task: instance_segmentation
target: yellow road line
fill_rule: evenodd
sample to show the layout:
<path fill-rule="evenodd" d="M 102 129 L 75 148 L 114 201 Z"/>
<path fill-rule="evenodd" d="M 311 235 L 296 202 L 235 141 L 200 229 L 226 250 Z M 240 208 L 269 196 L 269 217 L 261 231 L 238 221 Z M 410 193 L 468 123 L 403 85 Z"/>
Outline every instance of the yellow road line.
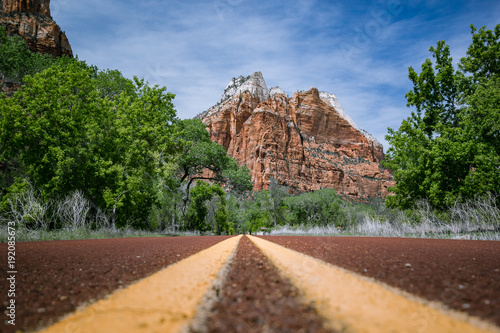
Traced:
<path fill-rule="evenodd" d="M 195 314 L 196 308 L 224 265 L 236 248 L 241 236 L 230 238 L 187 258 L 127 287 L 112 294 L 107 298 L 96 302 L 43 330 L 43 332 L 176 332 L 188 324 Z"/>
<path fill-rule="evenodd" d="M 455 333 L 482 332 L 500 332 L 496 327 L 452 310 L 447 310 L 434 303 L 428 302 L 404 292 L 348 271 L 327 263 L 260 238 L 250 236 L 250 238 L 263 252 L 279 270 L 286 277 L 299 289 L 306 302 L 313 303 L 317 311 L 325 320 L 327 327 L 344 332 L 451 332 Z"/>

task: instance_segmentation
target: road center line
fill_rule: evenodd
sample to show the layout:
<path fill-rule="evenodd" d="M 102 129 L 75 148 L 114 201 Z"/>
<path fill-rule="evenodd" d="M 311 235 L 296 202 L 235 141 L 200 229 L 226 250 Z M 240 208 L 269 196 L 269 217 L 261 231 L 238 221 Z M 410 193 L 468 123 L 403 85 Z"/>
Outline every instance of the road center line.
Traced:
<path fill-rule="evenodd" d="M 241 236 L 227 239 L 205 250 L 201 251 L 123 289 L 113 293 L 105 299 L 100 300 L 70 315 L 41 332 L 165 332 L 176 332 L 187 325 L 194 315 L 197 307 L 224 265 L 234 252 Z"/>
<path fill-rule="evenodd" d="M 306 301 L 313 303 L 317 311 L 326 321 L 328 327 L 338 331 L 349 332 L 450 332 L 500 332 L 497 328 L 476 318 L 472 318 L 458 312 L 446 309 L 436 303 L 425 301 L 407 293 L 378 282 L 373 279 L 360 276 L 354 273 L 271 242 L 257 237 L 248 236 L 282 273 L 287 278 L 300 290 Z"/>

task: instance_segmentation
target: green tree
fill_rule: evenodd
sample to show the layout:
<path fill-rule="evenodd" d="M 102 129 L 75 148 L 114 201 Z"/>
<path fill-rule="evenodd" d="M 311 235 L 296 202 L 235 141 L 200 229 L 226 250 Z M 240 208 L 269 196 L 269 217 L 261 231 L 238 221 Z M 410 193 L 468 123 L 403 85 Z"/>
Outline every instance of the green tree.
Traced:
<path fill-rule="evenodd" d="M 474 93 L 468 98 L 469 107 L 462 112 L 461 117 L 462 131 L 457 131 L 453 132 L 455 140 L 460 144 L 458 153 L 464 155 L 467 164 L 464 165 L 465 174 L 461 178 L 459 196 L 466 198 L 471 198 L 478 194 L 488 193 L 498 193 L 500 188 L 500 78 L 497 74 L 478 86 Z"/>
<path fill-rule="evenodd" d="M 472 75 L 472 82 L 479 83 L 499 75 L 500 71 L 500 23 L 493 30 L 487 30 L 485 26 L 479 29 L 479 30 L 472 25 L 471 24 L 472 42 L 470 46 L 469 46 L 465 57 L 461 59 L 459 66 L 462 71 Z"/>
<path fill-rule="evenodd" d="M 77 189 L 82 190 L 95 206 L 109 212 L 115 224 L 119 226 L 132 221 L 144 221 L 157 197 L 155 182 L 158 178 L 170 177 L 176 164 L 175 153 L 176 115 L 172 102 L 174 95 L 166 92 L 164 88 L 150 87 L 141 80 L 127 81 L 114 71 L 112 75 L 126 87 L 114 89 L 115 94 L 103 93 L 103 78 L 109 77 L 109 72 L 97 73 L 95 69 L 75 60 L 67 60 L 57 63 L 43 72 L 23 78 L 26 84 L 10 98 L 1 97 L 0 102 L 0 161 L 13 161 L 32 184 L 41 189 L 45 199 L 63 196 Z"/>
<path fill-rule="evenodd" d="M 290 212 L 291 218 L 291 223 L 297 225 L 306 224 L 324 226 L 334 224 L 337 226 L 344 226 L 346 219 L 343 209 L 343 205 L 345 204 L 334 189 L 322 189 L 317 191 L 304 193 L 300 195 L 286 198 L 283 202 Z"/>
<path fill-rule="evenodd" d="M 226 169 L 222 172 L 225 179 L 229 180 L 227 186 L 230 192 L 238 196 L 242 196 L 251 191 L 253 187 L 253 183 L 251 181 L 251 176 L 250 171 L 245 164 L 240 167 L 238 167 L 235 160 L 231 158 L 228 162 Z"/>
<path fill-rule="evenodd" d="M 2 79 L 20 83 L 25 75 L 32 75 L 41 71 L 49 67 L 57 61 L 49 55 L 44 55 L 31 52 L 25 40 L 20 36 L 8 36 L 6 29 L 4 27 L 0 27 L 0 74 Z"/>
<path fill-rule="evenodd" d="M 104 185 L 109 180 L 104 191 L 104 199 L 107 207 L 113 210 L 113 216 L 116 208 L 121 207 L 121 214 L 125 217 L 142 221 L 149 215 L 149 211 L 154 203 L 157 196 L 154 182 L 158 177 L 163 178 L 170 177 L 177 163 L 175 143 L 177 117 L 172 102 L 174 94 L 166 92 L 166 88 L 150 87 L 142 80 L 134 79 L 135 90 L 131 92 L 124 91 L 113 101 L 105 99 L 111 106 L 113 121 L 109 137 L 103 138 L 107 145 L 108 150 L 102 152 L 103 157 L 99 162 L 102 166 L 110 165 L 101 169 Z"/>
<path fill-rule="evenodd" d="M 273 227 L 275 227 L 279 224 L 282 224 L 284 221 L 284 211 L 283 200 L 290 195 L 289 194 L 285 186 L 280 186 L 274 177 L 271 177 L 269 187 L 268 189 L 269 191 L 271 207 L 273 218 Z"/>
<path fill-rule="evenodd" d="M 392 207 L 409 208 L 419 199 L 428 199 L 435 208 L 445 208 L 456 201 L 491 192 L 497 193 L 500 186 L 499 174 L 500 166 L 498 145 L 500 108 L 498 82 L 500 70 L 500 25 L 496 25 L 494 32 L 483 27 L 478 30 L 471 25 L 472 41 L 466 56 L 461 59 L 457 69 L 454 68 L 449 48 L 443 41 L 438 42 L 437 47 L 430 49 L 435 61 L 425 60 L 419 75 L 410 66 L 409 77 L 414 87 L 406 96 L 409 106 L 415 107 L 415 111 L 404 121 L 398 130 L 388 129 L 389 133 L 386 137 L 390 144 L 384 165 L 394 171 L 396 187 L 391 189 L 395 195 L 387 198 L 387 204 Z"/>
<path fill-rule="evenodd" d="M 269 228 L 273 226 L 273 213 L 270 192 L 266 190 L 262 190 L 258 192 L 254 192 L 250 199 L 243 203 L 240 222 L 241 224 L 240 229 L 244 232 L 249 231 L 247 232 L 254 233 L 260 231 L 261 227 Z"/>
<path fill-rule="evenodd" d="M 439 41 L 436 48 L 432 47 L 430 49 L 436 64 L 427 58 L 421 68 L 421 73 L 418 75 L 412 67 L 409 68 L 409 77 L 415 87 L 406 94 L 407 105 L 416 107 L 416 113 L 411 116 L 417 118 L 422 120 L 421 126 L 429 138 L 432 137 L 435 132 L 439 132 L 438 124 L 444 124 L 452 126 L 456 126 L 457 121 L 456 116 L 462 95 L 459 89 L 464 78 L 462 74 L 454 69 L 449 48 L 444 41 Z"/>
<path fill-rule="evenodd" d="M 136 93 L 136 87 L 134 84 L 134 82 L 122 76 L 122 74 L 117 70 L 108 70 L 101 71 L 96 73 L 95 76 L 96 89 L 98 90 L 101 98 L 109 98 L 110 100 L 114 100 L 118 98 L 123 92 L 128 96 L 134 96 Z"/>
<path fill-rule="evenodd" d="M 158 178 L 155 182 L 156 191 L 157 195 L 154 206 L 151 212 L 150 219 L 151 223 L 162 231 L 164 231 L 169 225 L 169 229 L 173 231 L 177 231 L 181 228 L 182 218 L 181 210 L 183 203 L 182 199 L 183 197 L 183 193 L 178 185 L 178 180 L 174 177 L 170 177 L 168 178 Z"/>
<path fill-rule="evenodd" d="M 234 234 L 234 229 L 233 224 L 228 222 L 228 216 L 226 196 L 225 193 L 222 197 L 218 195 L 214 196 L 209 200 L 204 203 L 207 208 L 207 214 L 205 218 L 206 223 L 210 226 L 211 230 L 217 235 L 226 234 Z M 233 230 L 231 232 L 231 226 Z"/>
<path fill-rule="evenodd" d="M 227 215 L 225 207 L 225 193 L 219 184 L 209 184 L 200 180 L 197 180 L 196 185 L 191 192 L 191 199 L 192 203 L 189 208 L 187 219 L 188 224 L 187 227 L 188 230 L 196 230 L 204 232 L 212 230 L 217 234 L 221 234 L 222 231 L 227 229 L 226 221 L 227 219 Z M 215 225 L 213 226 L 208 224 L 205 219 L 207 215 L 208 211 L 206 203 L 211 200 L 214 196 L 218 196 L 221 201 L 218 209 L 216 209 Z"/>
<path fill-rule="evenodd" d="M 181 121 L 179 125 L 180 134 L 179 138 L 183 147 L 184 151 L 179 161 L 179 168 L 178 172 L 181 182 L 187 180 L 189 185 L 193 182 L 200 179 L 209 180 L 220 182 L 225 182 L 237 191 L 246 191 L 251 190 L 252 186 L 250 179 L 249 171 L 246 166 L 238 167 L 235 160 L 228 156 L 223 146 L 217 143 L 212 142 L 206 129 L 204 124 L 198 119 L 187 119 Z"/>

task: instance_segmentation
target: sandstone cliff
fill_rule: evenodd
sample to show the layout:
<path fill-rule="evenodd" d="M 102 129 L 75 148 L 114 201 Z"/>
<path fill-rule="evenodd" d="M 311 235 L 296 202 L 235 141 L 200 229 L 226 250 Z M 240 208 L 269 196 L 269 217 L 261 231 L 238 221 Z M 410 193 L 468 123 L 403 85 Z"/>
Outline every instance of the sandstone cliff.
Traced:
<path fill-rule="evenodd" d="M 32 52 L 48 53 L 54 56 L 59 56 L 64 55 L 73 56 L 72 50 L 68 40 L 65 34 L 53 20 L 50 13 L 50 0 L 2 0 L 0 7 L 0 25 L 4 26 L 10 35 L 19 35 L 25 38 Z"/>
<path fill-rule="evenodd" d="M 384 157 L 382 145 L 373 137 L 359 128 L 343 110 L 335 95 L 312 88 L 305 92 L 296 92 L 291 98 L 278 87 L 268 89 L 261 73 L 257 72 L 248 77 L 241 77 L 233 79 L 225 90 L 219 103 L 198 116 L 204 122 L 212 139 L 225 147 L 229 155 L 235 158 L 241 166 L 244 162 L 250 170 L 255 184 L 254 189 L 267 188 L 272 176 L 281 184 L 299 191 L 309 191 L 324 188 L 334 188 L 339 193 L 356 200 L 360 200 L 377 197 L 384 197 L 388 194 L 387 187 L 393 185 L 392 175 L 378 164 Z"/>

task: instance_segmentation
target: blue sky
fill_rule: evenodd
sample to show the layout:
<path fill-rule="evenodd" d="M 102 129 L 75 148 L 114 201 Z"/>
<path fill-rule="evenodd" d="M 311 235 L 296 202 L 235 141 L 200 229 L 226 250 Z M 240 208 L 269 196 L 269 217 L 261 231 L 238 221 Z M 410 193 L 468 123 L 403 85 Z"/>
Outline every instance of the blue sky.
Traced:
<path fill-rule="evenodd" d="M 352 1 L 276 0 L 259 1 L 245 0 L 134 0 L 51 0 L 52 16 L 66 33 L 76 56 L 102 69 L 118 69 L 127 77 L 139 76 L 176 94 L 174 102 L 179 118 L 191 118 L 215 104 L 232 77 L 249 75 L 256 71 L 262 71 L 268 87 L 279 86 L 291 96 L 296 91 L 313 87 L 336 94 L 344 109 L 359 127 L 373 134 L 387 149 L 388 145 L 384 138 L 388 127 L 397 128 L 410 111 L 406 106 L 405 93 L 412 88 L 407 76 L 409 66 L 419 69 L 423 61 L 431 56 L 427 49 L 439 40 L 445 40 L 450 46 L 455 62 L 464 56 L 471 39 L 469 24 L 491 28 L 500 22 L 500 2 L 493 0 L 464 1 L 458 0 L 408 0 Z"/>

